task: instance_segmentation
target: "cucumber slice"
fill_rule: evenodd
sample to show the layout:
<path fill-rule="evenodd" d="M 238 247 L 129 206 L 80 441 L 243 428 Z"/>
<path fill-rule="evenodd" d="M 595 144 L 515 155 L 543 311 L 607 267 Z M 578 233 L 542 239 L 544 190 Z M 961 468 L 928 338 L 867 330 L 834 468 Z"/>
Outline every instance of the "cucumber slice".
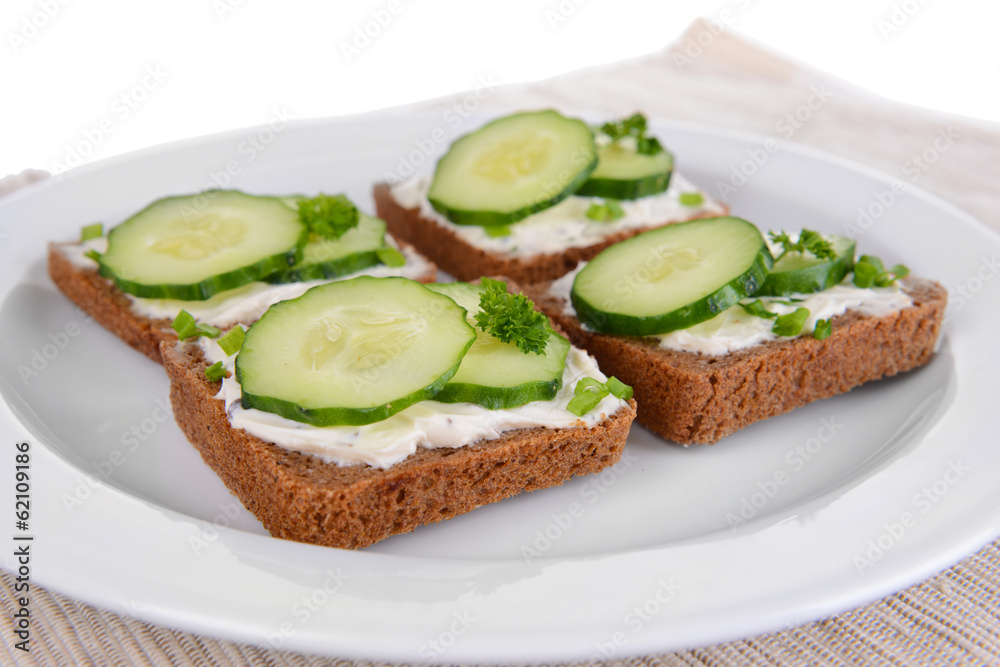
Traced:
<path fill-rule="evenodd" d="M 366 424 L 381 421 L 421 400 L 433 397 L 457 371 L 463 357 L 476 338 L 475 329 L 466 322 L 466 311 L 450 299 L 408 279 L 362 277 L 316 286 L 299 298 L 277 303 L 249 328 L 235 363 L 236 377 L 242 387 L 242 405 L 317 426 Z"/>
<path fill-rule="evenodd" d="M 385 246 L 386 223 L 380 219 L 362 214 L 356 226 L 348 230 L 338 239 L 310 239 L 304 247 L 301 261 L 289 268 L 269 275 L 266 280 L 271 283 L 307 282 L 313 280 L 329 279 L 351 274 L 369 267 L 379 264 L 377 251 Z"/>
<path fill-rule="evenodd" d="M 566 356 L 570 348 L 569 341 L 551 329 L 543 355 L 523 352 L 512 343 L 504 343 L 488 333 L 476 329 L 477 339 L 464 358 L 458 371 L 433 400 L 449 403 L 470 402 L 491 409 L 508 409 L 534 401 L 549 400 L 555 397 L 561 387 Z M 428 284 L 430 289 L 450 297 L 468 311 L 468 320 L 473 326 L 475 314 L 479 311 L 480 295 L 484 288 L 468 283 Z"/>
<path fill-rule="evenodd" d="M 736 217 L 718 217 L 673 224 L 643 233 L 604 250 L 578 273 L 571 290 L 571 299 L 579 320 L 598 332 L 629 335 L 654 335 L 688 327 L 711 318 L 746 297 L 755 293 L 766 277 L 773 260 L 763 236 L 753 224 Z"/>
<path fill-rule="evenodd" d="M 823 290 L 840 283 L 853 268 L 856 245 L 854 240 L 840 236 L 831 235 L 826 237 L 831 243 L 836 256 L 828 259 L 818 259 L 811 254 L 794 251 L 782 255 L 775 262 L 770 273 L 756 294 L 760 296 L 785 296 L 793 294 L 807 294 Z"/>
<path fill-rule="evenodd" d="M 665 150 L 653 155 L 640 154 L 636 150 L 634 141 L 619 140 L 600 148 L 598 152 L 598 166 L 575 194 L 582 196 L 590 196 L 625 200 L 636 199 L 661 193 L 667 190 L 673 170 L 674 161 L 672 154 Z"/>
<path fill-rule="evenodd" d="M 428 194 L 429 201 L 436 210 L 456 224 L 489 226 L 510 224 L 555 204 L 572 194 L 587 178 L 597 165 L 597 153 L 592 130 L 582 121 L 565 117 L 554 110 L 512 114 L 493 121 L 454 142 L 438 163 Z"/>
<path fill-rule="evenodd" d="M 296 212 L 286 206 L 280 198 L 249 195 L 238 191 L 213 191 L 197 195 L 164 198 L 153 203 L 109 232 L 107 252 L 99 258 L 99 273 L 112 279 L 121 290 L 139 297 L 190 300 L 204 300 L 219 292 L 241 286 L 287 267 L 299 260 L 307 233 Z"/>

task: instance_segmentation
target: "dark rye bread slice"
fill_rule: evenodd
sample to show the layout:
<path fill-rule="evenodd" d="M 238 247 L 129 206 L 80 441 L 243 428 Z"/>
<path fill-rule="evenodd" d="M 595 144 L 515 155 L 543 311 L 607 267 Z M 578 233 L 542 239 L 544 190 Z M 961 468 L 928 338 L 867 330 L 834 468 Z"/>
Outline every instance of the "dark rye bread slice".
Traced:
<path fill-rule="evenodd" d="M 385 182 L 374 185 L 373 195 L 378 216 L 386 222 L 388 231 L 394 236 L 413 245 L 442 269 L 459 280 L 470 281 L 482 276 L 503 275 L 522 284 L 538 283 L 557 279 L 571 270 L 581 261 L 589 261 L 604 248 L 663 224 L 625 230 L 608 236 L 601 242 L 585 247 L 569 247 L 558 252 L 522 258 L 493 253 L 469 244 L 451 229 L 421 215 L 419 209 L 407 209 L 398 204 L 391 194 L 391 186 Z M 693 216 L 689 219 L 722 214 L 706 214 Z"/>
<path fill-rule="evenodd" d="M 947 292 L 939 283 L 907 278 L 903 285 L 914 305 L 881 318 L 850 311 L 832 320 L 832 335 L 821 341 L 809 336 L 773 341 L 722 356 L 668 350 L 645 338 L 600 334 L 583 329 L 576 318 L 564 313 L 564 300 L 549 294 L 549 283 L 526 286 L 522 291 L 563 330 L 573 343 L 595 356 L 603 372 L 632 385 L 639 404 L 637 421 L 667 439 L 684 444 L 710 444 L 755 422 L 784 413 L 810 402 L 840 394 L 864 383 L 920 367 L 931 360 L 936 346 L 947 301 Z"/>
<path fill-rule="evenodd" d="M 48 270 L 50 278 L 59 290 L 106 329 L 155 362 L 161 363 L 159 344 L 163 342 L 176 342 L 177 338 L 171 326 L 171 319 L 149 317 L 132 311 L 132 301 L 111 280 L 100 275 L 97 270 L 78 267 L 69 259 L 64 251 L 76 245 L 72 243 L 50 243 L 48 251 Z M 418 278 L 420 282 L 433 282 L 437 275 L 436 267 L 431 264 L 427 272 Z"/>
<path fill-rule="evenodd" d="M 205 361 L 197 345 L 163 343 L 161 353 L 171 386 L 170 393 L 175 419 L 183 432 L 229 489 L 274 537 L 329 546 L 354 549 L 368 546 L 390 536 L 453 517 L 522 492 L 560 485 L 575 476 L 599 472 L 619 460 L 636 410 L 634 401 L 596 426 L 558 429 L 532 428 L 511 431 L 494 440 L 483 440 L 463 448 L 418 449 L 414 455 L 385 470 L 364 465 L 340 466 L 260 440 L 242 430 L 229 427 L 224 401 L 215 398 L 220 384 L 204 378 Z"/>

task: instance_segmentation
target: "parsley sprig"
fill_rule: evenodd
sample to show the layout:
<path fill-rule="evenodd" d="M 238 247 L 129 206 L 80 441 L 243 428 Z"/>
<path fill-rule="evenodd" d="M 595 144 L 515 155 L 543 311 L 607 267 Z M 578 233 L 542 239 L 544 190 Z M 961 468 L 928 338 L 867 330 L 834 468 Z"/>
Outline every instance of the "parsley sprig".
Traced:
<path fill-rule="evenodd" d="M 298 212 L 300 220 L 308 227 L 311 238 L 339 239 L 347 231 L 357 225 L 360 215 L 356 206 L 344 194 L 332 195 L 320 194 L 315 197 L 298 201 Z"/>
<path fill-rule="evenodd" d="M 775 260 L 775 262 L 789 252 L 794 251 L 811 254 L 818 259 L 830 259 L 836 256 L 832 243 L 819 233 L 808 229 L 802 229 L 798 241 L 792 241 L 790 236 L 783 231 L 779 233 L 769 232 L 769 237 L 773 242 L 782 246 L 782 253 Z"/>
<path fill-rule="evenodd" d="M 614 142 L 626 137 L 634 137 L 636 141 L 637 153 L 645 155 L 656 155 L 664 150 L 657 137 L 647 136 L 647 119 L 642 113 L 636 113 L 629 117 L 618 121 L 610 121 L 601 126 L 600 131 Z"/>
<path fill-rule="evenodd" d="M 484 277 L 480 283 L 486 288 L 480 295 L 480 310 L 475 317 L 477 326 L 483 331 L 489 333 L 503 342 L 513 343 L 524 353 L 544 354 L 550 333 L 547 318 L 533 308 L 533 303 L 522 294 L 511 294 L 507 292 L 507 286 L 505 282 Z"/>

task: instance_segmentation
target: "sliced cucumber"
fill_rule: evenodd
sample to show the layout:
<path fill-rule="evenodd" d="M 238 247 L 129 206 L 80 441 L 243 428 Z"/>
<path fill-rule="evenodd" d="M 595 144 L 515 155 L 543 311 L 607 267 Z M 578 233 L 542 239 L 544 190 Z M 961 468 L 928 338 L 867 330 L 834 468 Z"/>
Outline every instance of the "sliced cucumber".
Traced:
<path fill-rule="evenodd" d="M 378 249 L 385 247 L 386 223 L 380 219 L 362 214 L 357 225 L 347 231 L 338 239 L 309 239 L 303 250 L 302 260 L 293 266 L 268 276 L 267 281 L 271 283 L 302 282 L 340 277 L 379 264 Z"/>
<path fill-rule="evenodd" d="M 455 141 L 438 163 L 428 194 L 429 201 L 436 210 L 455 223 L 486 226 L 510 224 L 555 204 L 569 196 L 586 180 L 597 164 L 597 153 L 592 130 L 582 121 L 565 117 L 554 110 L 515 113 L 493 121 Z"/>
<path fill-rule="evenodd" d="M 757 292 L 757 296 L 785 296 L 798 293 L 805 294 L 820 291 L 840 283 L 853 268 L 856 245 L 855 241 L 845 237 L 832 235 L 826 237 L 831 243 L 835 256 L 827 259 L 818 259 L 811 254 L 793 251 L 784 254 L 776 260 L 768 276 Z"/>
<path fill-rule="evenodd" d="M 636 199 L 661 193 L 667 190 L 673 170 L 674 161 L 672 154 L 665 150 L 649 155 L 637 153 L 635 141 L 618 140 L 600 148 L 598 152 L 598 166 L 575 194 L 582 196 L 589 196 L 619 199 Z"/>
<path fill-rule="evenodd" d="M 606 249 L 585 266 L 576 277 L 571 292 L 571 300 L 579 319 L 598 332 L 630 335 L 654 335 L 685 328 L 709 319 L 755 292 L 763 282 L 773 261 L 763 236 L 753 224 L 735 217 L 718 217 L 673 224 L 643 233 Z"/>
<path fill-rule="evenodd" d="M 238 191 L 211 191 L 197 195 L 160 199 L 110 231 L 107 252 L 99 257 L 100 273 L 110 278 L 125 292 L 144 298 L 167 298 L 185 300 L 204 300 L 219 292 L 241 286 L 287 267 L 299 260 L 306 237 L 306 230 L 295 211 L 287 207 L 280 198 L 249 195 Z"/>
<path fill-rule="evenodd" d="M 553 399 L 561 387 L 566 356 L 570 348 L 570 342 L 551 329 L 543 355 L 522 352 L 515 344 L 502 342 L 489 334 L 477 329 L 477 339 L 464 358 L 458 371 L 433 400 L 450 403 L 467 402 L 478 404 L 489 409 L 508 409 L 534 401 Z M 484 287 L 467 283 L 429 284 L 430 289 L 450 297 L 467 310 L 470 324 L 474 324 L 474 316 L 479 310 L 479 299 Z"/>
<path fill-rule="evenodd" d="M 276 304 L 248 329 L 235 365 L 236 377 L 242 387 L 242 405 L 318 426 L 367 424 L 380 421 L 421 400 L 433 397 L 457 371 L 463 357 L 476 338 L 475 329 L 466 321 L 466 311 L 450 299 L 408 279 L 360 277 L 316 286 L 301 297 Z"/>

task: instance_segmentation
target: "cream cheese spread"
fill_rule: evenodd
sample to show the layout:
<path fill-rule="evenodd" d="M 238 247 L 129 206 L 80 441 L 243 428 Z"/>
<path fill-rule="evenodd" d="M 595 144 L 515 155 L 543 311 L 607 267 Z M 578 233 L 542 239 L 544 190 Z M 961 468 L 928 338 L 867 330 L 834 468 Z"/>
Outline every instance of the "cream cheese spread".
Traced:
<path fill-rule="evenodd" d="M 699 216 L 724 215 L 726 211 L 724 207 L 711 199 L 683 177 L 674 172 L 666 192 L 634 200 L 619 200 L 625 216 L 613 222 L 597 222 L 586 217 L 586 213 L 591 204 L 604 201 L 600 198 L 571 196 L 559 203 L 509 226 L 510 235 L 490 237 L 482 226 L 470 225 L 456 225 L 432 208 L 427 196 L 433 176 L 429 174 L 416 175 L 392 186 L 391 193 L 398 205 L 411 209 L 418 208 L 422 216 L 448 228 L 469 244 L 486 251 L 517 257 L 526 257 L 563 251 L 566 247 L 586 247 L 602 241 L 607 237 L 625 230 L 647 227 L 685 220 Z M 679 200 L 681 193 L 701 192 L 704 202 L 695 206 L 683 206 Z"/>
<path fill-rule="evenodd" d="M 849 310 L 876 317 L 888 315 L 911 305 L 912 301 L 897 282 L 886 288 L 858 288 L 851 281 L 853 277 L 850 273 L 842 283 L 820 292 L 780 297 L 751 297 L 743 302 L 750 302 L 759 298 L 768 310 L 779 315 L 790 313 L 800 307 L 807 308 L 811 314 L 802 328 L 802 334 L 811 334 L 817 321 L 842 315 Z M 737 305 L 711 319 L 688 328 L 647 338 L 658 339 L 660 348 L 718 356 L 781 338 L 771 331 L 774 320 L 753 316 Z M 580 263 L 575 270 L 552 283 L 549 294 L 563 301 L 565 314 L 576 316 L 570 300 L 570 293 L 575 277 L 586 263 Z"/>
<path fill-rule="evenodd" d="M 312 287 L 332 281 L 326 279 L 299 283 L 271 284 L 259 281 L 221 292 L 204 301 L 191 301 L 171 299 L 149 299 L 126 295 L 132 301 L 132 312 L 151 318 L 162 318 L 173 319 L 183 308 L 197 320 L 217 327 L 226 328 L 236 323 L 257 320 L 273 303 L 298 297 Z M 363 275 L 377 277 L 403 277 L 416 279 L 426 274 L 431 268 L 430 263 L 410 247 L 400 248 L 406 263 L 400 267 L 377 265 L 333 280 L 351 278 Z M 70 262 L 79 267 L 92 269 L 96 267 L 96 262 L 84 254 L 91 250 L 103 253 L 107 250 L 107 238 L 96 238 L 84 243 L 67 247 L 64 251 Z"/>
<path fill-rule="evenodd" d="M 429 400 L 419 402 L 385 420 L 368 425 L 318 427 L 290 420 L 272 413 L 241 407 L 242 392 L 233 372 L 223 380 L 217 399 L 224 400 L 231 426 L 287 449 L 317 456 L 327 462 L 343 465 L 366 464 L 374 467 L 387 468 L 405 459 L 419 448 L 461 447 L 478 441 L 498 438 L 506 431 L 523 428 L 542 427 L 552 428 L 593 427 L 625 406 L 626 402 L 611 395 L 607 396 L 589 413 L 578 417 L 566 409 L 577 381 L 586 375 L 602 382 L 606 380 L 592 357 L 574 346 L 567 355 L 562 388 L 553 400 L 533 402 L 507 410 L 489 410 L 471 403 L 445 403 Z M 209 364 L 220 360 L 228 371 L 232 371 L 236 356 L 227 356 L 213 339 L 202 338 L 199 342 Z"/>

